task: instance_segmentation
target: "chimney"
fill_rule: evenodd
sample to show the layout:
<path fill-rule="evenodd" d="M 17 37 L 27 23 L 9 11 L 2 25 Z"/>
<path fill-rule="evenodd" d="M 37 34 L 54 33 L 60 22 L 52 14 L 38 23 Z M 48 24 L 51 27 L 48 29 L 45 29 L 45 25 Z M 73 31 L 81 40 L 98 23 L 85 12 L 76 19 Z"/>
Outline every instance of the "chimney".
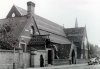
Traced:
<path fill-rule="evenodd" d="M 29 17 L 34 16 L 34 13 L 35 3 L 34 3 L 30 1 L 28 2 L 27 3 L 27 14 Z"/>

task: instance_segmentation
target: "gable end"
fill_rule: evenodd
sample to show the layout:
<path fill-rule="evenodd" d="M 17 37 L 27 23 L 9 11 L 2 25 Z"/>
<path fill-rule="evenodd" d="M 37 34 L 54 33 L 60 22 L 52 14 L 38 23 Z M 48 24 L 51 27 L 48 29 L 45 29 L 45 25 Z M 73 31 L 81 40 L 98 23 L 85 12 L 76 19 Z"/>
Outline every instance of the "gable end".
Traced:
<path fill-rule="evenodd" d="M 6 17 L 9 18 L 11 18 L 14 13 L 16 18 L 17 17 L 21 16 L 21 14 L 15 6 L 13 6 Z"/>

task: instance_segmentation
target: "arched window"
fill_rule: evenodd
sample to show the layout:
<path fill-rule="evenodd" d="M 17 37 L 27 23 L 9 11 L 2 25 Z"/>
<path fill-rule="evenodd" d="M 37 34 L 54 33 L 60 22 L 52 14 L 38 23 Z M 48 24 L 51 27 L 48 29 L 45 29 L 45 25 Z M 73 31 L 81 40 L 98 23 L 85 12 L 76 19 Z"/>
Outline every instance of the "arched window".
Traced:
<path fill-rule="evenodd" d="M 12 13 L 12 17 L 15 17 L 15 13 Z"/>

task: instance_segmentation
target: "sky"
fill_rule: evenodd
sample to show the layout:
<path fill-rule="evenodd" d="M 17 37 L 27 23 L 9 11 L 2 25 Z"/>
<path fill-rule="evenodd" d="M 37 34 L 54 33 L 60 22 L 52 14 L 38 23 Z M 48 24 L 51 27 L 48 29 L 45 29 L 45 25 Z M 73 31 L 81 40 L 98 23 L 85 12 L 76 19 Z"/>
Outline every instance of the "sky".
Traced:
<path fill-rule="evenodd" d="M 75 27 L 75 21 L 77 17 L 78 25 L 80 27 L 84 27 L 86 24 L 87 34 L 89 42 L 95 45 L 95 44 L 100 46 L 100 0 L 1 0 L 0 3 L 0 19 L 6 18 L 6 16 L 10 10 L 13 5 L 16 5 L 25 9 L 27 9 L 27 2 L 30 1 L 34 2 L 36 6 L 35 7 L 35 14 L 39 15 L 58 24 L 63 26 L 64 23 L 64 27 L 67 28 Z"/>

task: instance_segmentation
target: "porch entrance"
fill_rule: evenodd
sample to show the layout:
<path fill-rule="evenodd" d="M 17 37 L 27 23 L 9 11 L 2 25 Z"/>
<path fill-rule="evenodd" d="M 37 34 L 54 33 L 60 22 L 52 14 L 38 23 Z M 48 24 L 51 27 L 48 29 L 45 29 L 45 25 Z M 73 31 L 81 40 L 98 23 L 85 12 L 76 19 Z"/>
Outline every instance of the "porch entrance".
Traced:
<path fill-rule="evenodd" d="M 53 54 L 52 50 L 48 50 L 48 64 L 52 64 L 52 63 L 53 59 L 52 61 L 53 57 Z"/>

